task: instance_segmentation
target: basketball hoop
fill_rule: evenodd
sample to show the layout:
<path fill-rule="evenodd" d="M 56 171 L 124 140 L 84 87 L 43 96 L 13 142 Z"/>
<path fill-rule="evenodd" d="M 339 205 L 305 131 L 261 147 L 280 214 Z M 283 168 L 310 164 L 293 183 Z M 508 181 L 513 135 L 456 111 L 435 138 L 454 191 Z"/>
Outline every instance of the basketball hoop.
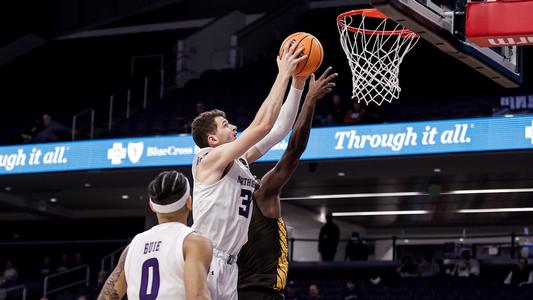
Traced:
<path fill-rule="evenodd" d="M 353 88 L 352 93 L 352 99 L 363 100 L 368 104 L 373 102 L 380 106 L 384 101 L 390 102 L 398 98 L 401 90 L 399 83 L 399 67 L 406 53 L 412 49 L 419 39 L 419 35 L 390 20 L 376 9 L 359 9 L 346 12 L 337 17 L 337 23 L 342 47 L 347 57 L 352 73 Z"/>

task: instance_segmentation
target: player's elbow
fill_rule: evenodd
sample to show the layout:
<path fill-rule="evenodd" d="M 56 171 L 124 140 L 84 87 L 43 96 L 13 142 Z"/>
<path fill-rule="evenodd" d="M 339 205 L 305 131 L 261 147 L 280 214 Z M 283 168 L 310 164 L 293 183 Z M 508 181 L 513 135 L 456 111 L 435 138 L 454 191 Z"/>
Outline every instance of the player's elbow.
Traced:
<path fill-rule="evenodd" d="M 257 124 L 254 129 L 256 129 L 253 131 L 255 131 L 258 137 L 262 138 L 268 134 L 272 129 L 274 125 L 267 122 L 262 122 L 258 124 Z"/>

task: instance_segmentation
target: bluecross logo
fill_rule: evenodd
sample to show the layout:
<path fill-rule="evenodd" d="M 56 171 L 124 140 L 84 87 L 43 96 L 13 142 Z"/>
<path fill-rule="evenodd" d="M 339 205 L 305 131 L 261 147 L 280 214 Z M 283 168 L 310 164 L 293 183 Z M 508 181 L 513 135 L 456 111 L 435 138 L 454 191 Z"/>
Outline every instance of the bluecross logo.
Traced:
<path fill-rule="evenodd" d="M 113 143 L 113 144 L 112 148 L 109 148 L 107 152 L 107 159 L 111 160 L 111 164 L 114 165 L 119 165 L 123 162 L 121 161 L 126 158 L 126 154 L 127 152 L 125 148 L 123 148 L 123 144 L 119 142 L 120 143 Z"/>

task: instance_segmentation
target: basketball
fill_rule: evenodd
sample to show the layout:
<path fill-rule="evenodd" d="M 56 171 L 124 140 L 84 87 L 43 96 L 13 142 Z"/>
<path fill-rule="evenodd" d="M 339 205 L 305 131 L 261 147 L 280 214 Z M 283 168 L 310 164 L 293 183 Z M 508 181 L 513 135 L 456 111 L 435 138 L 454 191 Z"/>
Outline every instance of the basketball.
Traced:
<path fill-rule="evenodd" d="M 304 47 L 303 54 L 308 56 L 307 58 L 299 63 L 293 75 L 296 76 L 305 76 L 309 75 L 317 70 L 321 64 L 323 59 L 324 54 L 322 46 L 318 39 L 312 35 L 308 33 L 302 32 L 298 32 L 292 34 L 285 39 L 282 44 L 280 49 L 279 56 L 282 57 L 284 50 L 288 43 L 295 42 L 299 44 L 297 48 Z"/>

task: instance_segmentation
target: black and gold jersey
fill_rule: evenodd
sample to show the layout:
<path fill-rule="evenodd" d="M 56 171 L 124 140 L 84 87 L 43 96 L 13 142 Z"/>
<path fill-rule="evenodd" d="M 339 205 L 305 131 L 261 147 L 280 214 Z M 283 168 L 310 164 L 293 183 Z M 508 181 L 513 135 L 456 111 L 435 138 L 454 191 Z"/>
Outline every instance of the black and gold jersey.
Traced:
<path fill-rule="evenodd" d="M 288 247 L 286 227 L 282 218 L 274 219 L 268 218 L 263 215 L 257 205 L 253 205 L 253 210 L 252 217 L 249 228 L 248 239 L 246 243 L 242 248 L 238 256 L 237 263 L 239 269 L 238 284 L 238 289 L 245 289 L 257 287 L 271 289 L 274 291 L 282 291 L 286 284 L 288 269 Z"/>

